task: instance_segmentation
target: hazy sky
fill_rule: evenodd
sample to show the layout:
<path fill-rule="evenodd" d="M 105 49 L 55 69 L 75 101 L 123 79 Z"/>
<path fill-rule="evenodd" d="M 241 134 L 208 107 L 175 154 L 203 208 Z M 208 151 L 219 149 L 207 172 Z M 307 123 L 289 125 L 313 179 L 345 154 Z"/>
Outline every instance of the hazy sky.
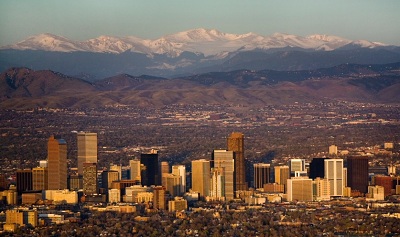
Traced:
<path fill-rule="evenodd" d="M 324 34 L 335 35 L 354 40 L 363 39 L 391 44 L 400 45 L 400 0 L 273 0 L 195 0 L 98 0 L 0 0 L 0 45 L 4 45 L 18 42 L 32 35 L 43 33 L 50 33 L 63 36 L 75 40 L 84 40 L 97 37 L 101 35 L 124 36 L 130 35 L 153 39 L 163 35 L 196 28 L 216 29 L 223 32 L 240 34 L 252 32 L 264 35 L 270 35 L 277 32 L 306 36 L 312 34 Z"/>

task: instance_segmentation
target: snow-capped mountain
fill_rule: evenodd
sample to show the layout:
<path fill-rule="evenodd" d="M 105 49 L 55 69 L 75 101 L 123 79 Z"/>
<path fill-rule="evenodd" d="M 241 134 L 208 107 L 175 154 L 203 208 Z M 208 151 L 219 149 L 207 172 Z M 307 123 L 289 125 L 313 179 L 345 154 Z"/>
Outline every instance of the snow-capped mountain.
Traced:
<path fill-rule="evenodd" d="M 63 37 L 50 34 L 42 34 L 34 36 L 13 45 L 3 47 L 0 49 L 33 50 L 38 50 L 60 52 L 72 52 L 76 51 L 108 53 L 117 54 L 128 51 L 146 54 L 146 55 L 159 54 L 165 54 L 171 57 L 176 57 L 187 51 L 207 56 L 214 55 L 222 56 L 229 52 L 262 49 L 293 47 L 328 51 L 337 49 L 346 45 L 351 45 L 368 48 L 372 48 L 385 45 L 378 42 L 371 42 L 364 40 L 358 40 L 354 41 L 336 36 L 322 35 L 312 35 L 304 37 L 295 35 L 276 33 L 270 36 L 264 36 L 253 33 L 241 34 L 236 34 L 224 33 L 214 29 L 206 29 L 200 28 L 167 35 L 154 40 L 148 39 L 143 39 L 133 36 L 123 37 L 101 36 L 97 38 L 84 41 L 75 41 Z"/>

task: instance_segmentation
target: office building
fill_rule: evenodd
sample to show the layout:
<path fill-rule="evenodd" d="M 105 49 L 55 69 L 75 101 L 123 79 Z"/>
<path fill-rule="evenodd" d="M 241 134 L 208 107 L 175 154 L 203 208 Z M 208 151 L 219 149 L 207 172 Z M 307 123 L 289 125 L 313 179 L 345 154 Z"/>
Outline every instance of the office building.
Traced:
<path fill-rule="evenodd" d="M 302 171 L 300 172 L 306 171 L 305 166 L 305 160 L 303 159 L 290 159 L 289 163 L 290 173 L 290 177 L 294 177 L 296 171 Z"/>
<path fill-rule="evenodd" d="M 83 189 L 83 176 L 81 175 L 69 175 L 67 181 L 68 179 L 68 189 L 71 190 L 75 190 L 75 191 Z"/>
<path fill-rule="evenodd" d="M 60 189 L 62 190 L 67 188 L 67 144 L 64 139 L 57 136 L 51 136 L 48 141 L 48 178 L 48 189 L 52 190 L 56 190 Z"/>
<path fill-rule="evenodd" d="M 114 171 L 118 172 L 118 179 L 121 180 L 122 180 L 122 166 L 120 165 L 116 165 L 111 163 L 110 166 L 109 170 L 112 171 Z"/>
<path fill-rule="evenodd" d="M 287 200 L 290 201 L 313 201 L 313 190 L 312 179 L 301 177 L 294 177 L 292 178 L 287 180 Z"/>
<path fill-rule="evenodd" d="M 390 195 L 392 194 L 393 184 L 393 178 L 389 176 L 386 176 L 378 175 L 373 177 L 374 182 L 372 183 L 375 185 L 380 186 L 384 188 L 384 195 L 385 197 Z"/>
<path fill-rule="evenodd" d="M 172 173 L 180 178 L 179 191 L 179 195 L 182 196 L 186 191 L 186 167 L 183 165 L 176 165 L 172 166 Z"/>
<path fill-rule="evenodd" d="M 212 168 L 211 171 L 211 182 L 210 195 L 208 199 L 211 200 L 220 201 L 224 201 L 225 199 L 225 185 L 224 172 L 223 168 Z"/>
<path fill-rule="evenodd" d="M 325 160 L 329 158 L 313 158 L 310 164 L 309 177 L 309 178 L 313 179 L 320 178 L 324 178 L 325 176 Z"/>
<path fill-rule="evenodd" d="M 130 179 L 133 180 L 137 180 L 139 183 L 141 180 L 141 167 L 140 160 L 136 159 L 129 161 L 130 171 Z"/>
<path fill-rule="evenodd" d="M 318 177 L 313 181 L 314 188 L 313 186 L 313 195 L 314 195 L 316 200 L 330 200 L 330 183 L 328 179 L 325 179 Z"/>
<path fill-rule="evenodd" d="M 110 170 L 107 171 L 103 171 L 101 174 L 102 184 L 102 186 L 100 186 L 106 190 L 107 190 L 111 189 L 112 185 L 112 182 L 120 180 L 119 179 L 119 175 L 118 171 Z"/>
<path fill-rule="evenodd" d="M 210 186 L 210 161 L 208 161 L 204 159 L 199 159 L 201 160 L 194 160 L 191 162 L 192 166 L 192 191 L 197 192 L 200 194 L 200 198 L 204 200 L 206 198 L 205 197 L 209 196 Z"/>
<path fill-rule="evenodd" d="M 144 166 L 142 167 L 141 180 L 141 184 L 147 186 L 156 185 L 160 185 L 161 183 L 161 179 L 159 176 L 159 171 L 158 154 L 156 150 L 152 150 L 151 153 L 147 154 L 141 154 L 141 156 L 140 163 Z"/>
<path fill-rule="evenodd" d="M 86 163 L 97 163 L 97 133 L 92 133 L 80 132 L 78 133 L 77 134 L 77 140 L 78 166 L 78 174 L 83 175 L 83 164 Z"/>
<path fill-rule="evenodd" d="M 244 134 L 242 133 L 236 132 L 232 132 L 227 139 L 227 150 L 229 151 L 233 151 L 234 153 L 234 182 L 235 180 L 234 187 L 234 191 L 245 190 L 247 190 L 246 176 L 245 171 L 244 145 Z"/>
<path fill-rule="evenodd" d="M 48 171 L 47 167 L 37 167 L 32 169 L 32 176 L 33 186 L 33 190 L 44 190 L 48 189 Z"/>
<path fill-rule="evenodd" d="M 275 183 L 284 185 L 286 188 L 287 183 L 287 179 L 291 178 L 290 177 L 290 175 L 289 166 L 285 166 L 287 165 L 283 166 L 276 166 L 274 167 L 275 175 Z"/>
<path fill-rule="evenodd" d="M 159 209 L 166 210 L 167 205 L 166 203 L 165 192 L 165 188 L 161 186 L 158 186 L 153 188 L 153 208 L 155 209 Z"/>
<path fill-rule="evenodd" d="M 177 175 L 170 173 L 164 173 L 163 182 L 165 189 L 172 197 L 179 196 L 181 192 L 180 193 L 181 183 L 181 177 Z"/>
<path fill-rule="evenodd" d="M 254 171 L 254 188 L 259 189 L 259 188 L 263 188 L 265 183 L 266 184 L 271 183 L 270 178 L 270 164 L 260 163 L 258 163 L 253 165 Z"/>
<path fill-rule="evenodd" d="M 232 200 L 235 198 L 234 182 L 234 153 L 233 151 L 221 150 L 214 150 L 212 154 L 212 160 L 214 164 L 214 168 L 223 168 L 224 175 L 223 173 L 225 184 L 224 183 L 225 190 L 225 197 L 227 201 Z"/>
<path fill-rule="evenodd" d="M 109 189 L 108 192 L 108 202 L 111 203 L 119 203 L 121 201 L 120 190 L 116 189 Z"/>
<path fill-rule="evenodd" d="M 377 186 L 368 186 L 368 194 L 369 198 L 373 199 L 374 200 L 381 200 L 381 201 L 385 199 L 384 188 L 384 187 L 376 185 Z"/>
<path fill-rule="evenodd" d="M 98 188 L 97 183 L 98 185 L 97 178 L 97 163 L 83 163 L 83 191 L 85 195 L 97 194 L 98 192 Z"/>
<path fill-rule="evenodd" d="M 173 211 L 182 211 L 187 210 L 188 204 L 187 206 L 187 201 L 181 197 L 175 197 L 174 200 L 169 201 L 168 204 L 168 210 L 172 212 Z"/>
<path fill-rule="evenodd" d="M 344 174 L 343 163 L 343 159 L 327 159 L 323 162 L 325 162 L 325 176 L 324 178 L 328 180 L 330 183 L 330 195 L 333 196 L 343 196 L 344 184 Z"/>
<path fill-rule="evenodd" d="M 32 190 L 33 186 L 32 170 L 30 169 L 24 169 L 22 170 L 17 170 L 16 175 L 17 191 L 20 196 L 22 192 Z"/>
<path fill-rule="evenodd" d="M 350 188 L 351 186 L 352 191 L 358 191 L 365 194 L 368 190 L 369 181 L 368 168 L 368 157 L 354 156 L 351 157 L 348 157 L 347 162 L 347 184 Z"/>
<path fill-rule="evenodd" d="M 7 210 L 6 213 L 6 223 L 9 224 L 16 224 L 20 226 L 31 225 L 29 226 L 36 227 L 38 224 L 38 214 L 36 210 Z"/>
<path fill-rule="evenodd" d="M 333 156 L 337 156 L 338 154 L 338 149 L 336 145 L 333 145 L 329 146 L 329 155 Z"/>

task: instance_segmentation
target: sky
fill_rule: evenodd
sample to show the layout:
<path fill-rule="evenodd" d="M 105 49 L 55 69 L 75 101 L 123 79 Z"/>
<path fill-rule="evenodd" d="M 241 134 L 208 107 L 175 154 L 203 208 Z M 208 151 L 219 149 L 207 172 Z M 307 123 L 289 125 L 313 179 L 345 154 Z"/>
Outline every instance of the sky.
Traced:
<path fill-rule="evenodd" d="M 262 35 L 271 35 L 277 32 L 305 36 L 313 34 L 321 34 L 334 35 L 349 39 L 356 40 L 362 39 L 400 46 L 400 0 L 267 0 L 167 0 L 0 0 L 0 46 L 16 43 L 34 35 L 45 33 L 49 33 L 66 37 L 73 40 L 86 40 L 103 35 L 116 36 L 135 36 L 148 39 L 155 39 L 165 35 L 197 28 L 215 29 L 227 33 L 241 34 L 252 32 Z"/>

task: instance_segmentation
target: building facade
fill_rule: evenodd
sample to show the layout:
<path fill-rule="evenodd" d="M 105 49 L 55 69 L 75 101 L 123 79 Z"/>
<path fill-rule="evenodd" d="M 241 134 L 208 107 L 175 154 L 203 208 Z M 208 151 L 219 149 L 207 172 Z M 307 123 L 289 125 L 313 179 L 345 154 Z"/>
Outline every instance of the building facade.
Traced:
<path fill-rule="evenodd" d="M 97 133 L 92 133 L 81 132 L 77 133 L 78 163 L 78 174 L 83 175 L 83 164 L 86 163 L 97 163 Z"/>
<path fill-rule="evenodd" d="M 62 190 L 67 188 L 67 144 L 65 140 L 57 136 L 51 136 L 48 141 L 48 177 L 52 177 L 48 179 L 48 189 L 53 190 Z"/>
<path fill-rule="evenodd" d="M 246 176 L 245 171 L 245 167 L 244 146 L 244 133 L 234 132 L 228 136 L 227 141 L 227 150 L 229 151 L 233 151 L 234 153 L 234 173 L 235 177 L 234 190 L 236 191 L 243 190 L 247 190 Z"/>

